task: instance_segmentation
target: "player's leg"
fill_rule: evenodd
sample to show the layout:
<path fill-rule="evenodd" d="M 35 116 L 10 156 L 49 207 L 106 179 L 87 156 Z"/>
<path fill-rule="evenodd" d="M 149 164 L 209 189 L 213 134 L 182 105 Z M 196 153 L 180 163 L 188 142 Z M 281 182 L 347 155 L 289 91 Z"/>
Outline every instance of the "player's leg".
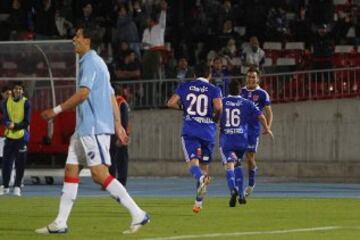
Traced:
<path fill-rule="evenodd" d="M 15 173 L 14 191 L 14 195 L 19 196 L 21 196 L 21 186 L 24 175 L 26 161 L 27 159 L 27 151 L 26 142 L 25 142 L 22 140 L 17 140 L 16 143 L 16 151 L 17 151 L 15 159 L 15 167 L 16 175 Z"/>
<path fill-rule="evenodd" d="M 38 233 L 44 234 L 55 233 L 67 233 L 67 221 L 71 212 L 72 208 L 77 196 L 79 182 L 80 182 L 79 174 L 81 169 L 79 165 L 82 159 L 84 159 L 84 151 L 82 148 L 81 143 L 78 137 L 72 136 L 70 142 L 65 168 L 64 175 L 64 182 L 60 199 L 59 209 L 58 214 L 54 222 L 43 228 L 35 230 Z"/>
<path fill-rule="evenodd" d="M 117 172 L 118 176 L 117 178 L 125 187 L 127 182 L 128 168 L 128 163 L 129 159 L 128 152 L 128 148 L 127 146 L 123 146 L 118 149 L 118 151 L 119 159 L 117 168 Z"/>
<path fill-rule="evenodd" d="M 142 226 L 149 222 L 150 218 L 145 211 L 142 210 L 135 202 L 128 193 L 124 187 L 119 181 L 109 174 L 108 167 L 111 163 L 109 151 L 110 139 L 109 135 L 96 135 L 94 136 L 86 136 L 81 138 L 83 145 L 85 150 L 87 163 L 90 169 L 93 180 L 97 183 L 103 186 L 117 202 L 121 203 L 130 213 L 132 217 L 132 222 L 129 229 L 123 233 L 133 233 L 139 230 L 141 226 Z"/>
<path fill-rule="evenodd" d="M 236 201 L 238 193 L 237 186 L 236 188 L 235 182 L 234 163 L 236 160 L 236 156 L 234 152 L 228 150 L 221 147 L 220 148 L 220 152 L 223 164 L 225 169 L 226 175 L 227 185 L 230 192 L 230 196 L 229 205 L 230 207 L 234 207 L 236 205 Z"/>
<path fill-rule="evenodd" d="M 110 149 L 111 165 L 109 167 L 109 173 L 116 178 L 117 178 L 117 169 L 118 165 L 117 152 L 117 147 L 115 146 L 115 142 L 111 142 Z"/>
<path fill-rule="evenodd" d="M 8 139 L 6 139 L 3 151 L 3 155 L 2 174 L 2 184 L 0 191 L 0 195 L 7 194 L 9 193 L 9 185 L 11 174 L 13 163 L 13 159 L 14 153 L 13 155 L 14 144 L 14 140 Z"/>
<path fill-rule="evenodd" d="M 237 160 L 235 163 L 234 167 L 235 179 L 235 183 L 238 190 L 239 202 L 241 204 L 245 204 L 246 202 L 244 194 L 244 178 L 243 171 L 241 163 L 241 161 L 244 151 L 239 151 L 241 152 L 237 152 L 238 159 Z"/>
<path fill-rule="evenodd" d="M 259 136 L 255 135 L 256 136 L 249 135 L 248 142 L 248 147 L 247 151 L 245 155 L 248 168 L 248 185 L 245 190 L 245 196 L 249 196 L 252 193 L 256 183 L 257 166 L 255 158 L 259 141 Z"/>

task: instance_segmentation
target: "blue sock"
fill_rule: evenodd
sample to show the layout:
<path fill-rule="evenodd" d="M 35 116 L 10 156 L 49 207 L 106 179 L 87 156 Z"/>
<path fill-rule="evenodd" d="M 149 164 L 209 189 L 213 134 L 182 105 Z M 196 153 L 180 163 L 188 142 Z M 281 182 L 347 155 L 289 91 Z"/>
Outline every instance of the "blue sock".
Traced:
<path fill-rule="evenodd" d="M 236 167 L 234 171 L 235 175 L 235 183 L 238 188 L 238 195 L 241 197 L 243 197 L 244 187 L 244 178 L 243 174 L 242 167 Z"/>
<path fill-rule="evenodd" d="M 248 185 L 252 187 L 255 185 L 256 171 L 257 173 L 257 167 L 254 168 L 250 170 L 249 171 L 249 181 Z"/>
<path fill-rule="evenodd" d="M 198 183 L 200 180 L 201 175 L 202 177 L 202 172 L 199 166 L 194 165 L 192 166 L 191 166 L 189 170 L 192 175 L 197 181 Z"/>
<path fill-rule="evenodd" d="M 233 169 L 230 169 L 226 170 L 226 175 L 228 187 L 231 193 L 234 190 L 235 186 L 235 174 Z"/>

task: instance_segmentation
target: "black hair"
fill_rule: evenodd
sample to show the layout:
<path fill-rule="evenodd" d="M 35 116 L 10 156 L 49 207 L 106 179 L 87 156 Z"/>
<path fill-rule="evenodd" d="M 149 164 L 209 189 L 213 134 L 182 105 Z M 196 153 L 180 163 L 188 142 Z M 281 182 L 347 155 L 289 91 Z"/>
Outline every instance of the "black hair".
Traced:
<path fill-rule="evenodd" d="M 12 90 L 10 86 L 8 85 L 6 85 L 2 87 L 1 92 L 2 93 L 6 92 L 10 90 Z"/>
<path fill-rule="evenodd" d="M 17 86 L 23 87 L 22 88 L 24 91 L 24 85 L 22 81 L 15 81 L 12 85 L 12 89 L 13 89 Z"/>
<path fill-rule="evenodd" d="M 260 72 L 258 68 L 257 67 L 253 67 L 253 66 L 249 68 L 247 72 L 248 73 L 252 72 L 256 72 L 258 77 L 260 78 Z"/>
<path fill-rule="evenodd" d="M 96 24 L 92 23 L 84 23 L 78 27 L 78 29 L 82 29 L 82 33 L 84 38 L 86 38 L 90 39 L 90 48 L 96 50 L 96 49 L 99 45 L 101 42 L 101 37 L 99 33 L 99 28 Z"/>
<path fill-rule="evenodd" d="M 196 77 L 202 77 L 207 78 L 210 74 L 210 67 L 205 63 L 201 63 L 197 65 L 194 70 L 194 73 Z"/>
<path fill-rule="evenodd" d="M 232 95 L 239 95 L 240 93 L 240 81 L 237 79 L 232 79 L 229 85 L 229 93 Z"/>

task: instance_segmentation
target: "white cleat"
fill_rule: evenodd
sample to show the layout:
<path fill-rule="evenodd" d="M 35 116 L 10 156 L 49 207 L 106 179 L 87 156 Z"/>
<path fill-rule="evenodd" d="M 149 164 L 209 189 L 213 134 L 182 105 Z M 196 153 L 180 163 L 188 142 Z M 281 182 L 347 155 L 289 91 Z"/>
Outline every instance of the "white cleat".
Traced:
<path fill-rule="evenodd" d="M 150 217 L 146 212 L 144 216 L 144 217 L 141 222 L 131 224 L 129 229 L 124 231 L 123 234 L 132 234 L 137 232 L 141 227 L 150 222 Z"/>
<path fill-rule="evenodd" d="M 254 190 L 255 186 L 256 185 L 252 186 L 248 186 L 245 188 L 244 195 L 245 197 L 249 197 Z"/>
<path fill-rule="evenodd" d="M 15 196 L 21 197 L 21 188 L 19 187 L 15 187 L 13 193 L 14 197 Z"/>
<path fill-rule="evenodd" d="M 3 184 L 1 187 L 0 185 L 0 195 L 5 195 L 10 193 L 10 189 L 8 188 L 4 188 Z"/>
<path fill-rule="evenodd" d="M 62 227 L 57 224 L 57 223 L 54 222 L 43 228 L 36 229 L 35 232 L 41 234 L 62 234 L 67 233 L 67 227 Z"/>
<path fill-rule="evenodd" d="M 200 184 L 197 190 L 197 196 L 203 198 L 205 195 L 207 188 L 207 187 L 209 184 L 211 180 L 211 177 L 207 175 L 204 175 L 200 177 Z"/>

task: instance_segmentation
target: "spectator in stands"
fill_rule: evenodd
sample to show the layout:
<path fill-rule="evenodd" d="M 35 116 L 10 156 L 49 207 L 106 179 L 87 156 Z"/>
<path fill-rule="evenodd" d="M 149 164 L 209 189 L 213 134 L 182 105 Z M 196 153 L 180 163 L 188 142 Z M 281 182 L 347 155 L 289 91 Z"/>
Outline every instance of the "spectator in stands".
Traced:
<path fill-rule="evenodd" d="M 179 80 L 179 82 L 184 82 L 186 79 L 193 78 L 193 68 L 189 66 L 188 61 L 186 57 L 180 57 L 177 63 L 176 69 L 170 74 L 170 78 L 175 78 Z"/>
<path fill-rule="evenodd" d="M 3 123 L 5 126 L 5 137 L 6 137 L 4 149 L 2 172 L 3 184 L 0 189 L 0 195 L 7 194 L 9 193 L 9 184 L 14 158 L 15 162 L 16 176 L 14 186 L 14 195 L 21 196 L 21 185 L 24 174 L 25 166 L 27 155 L 27 144 L 29 140 L 29 128 L 31 116 L 31 112 L 30 101 L 23 96 L 24 92 L 24 88 L 22 82 L 15 82 L 12 91 L 13 94 L 3 103 Z"/>
<path fill-rule="evenodd" d="M 312 25 L 311 27 L 313 32 L 315 32 L 319 29 L 317 28 L 323 24 L 329 25 L 327 26 L 331 29 L 333 23 L 335 10 L 333 3 L 333 0 L 309 0 L 308 9 L 310 22 Z"/>
<path fill-rule="evenodd" d="M 161 56 L 159 51 L 155 50 L 160 47 L 164 47 L 164 38 L 166 23 L 166 19 L 167 3 L 164 1 L 162 1 L 161 5 L 161 9 L 160 18 L 154 11 L 148 19 L 148 27 L 144 30 L 143 35 L 142 42 L 144 50 L 143 57 L 143 79 L 154 79 L 158 78 L 160 64 L 160 60 Z"/>
<path fill-rule="evenodd" d="M 309 46 L 311 40 L 310 29 L 310 23 L 307 14 L 307 8 L 304 6 L 300 7 L 300 8 L 295 20 L 291 25 L 291 30 L 290 30 L 293 36 L 294 41 L 305 42 L 306 46 Z"/>
<path fill-rule="evenodd" d="M 218 56 L 216 56 L 213 60 L 211 66 L 211 77 L 212 77 L 211 81 L 212 83 L 220 88 L 223 96 L 227 96 L 228 94 L 228 86 L 230 82 L 230 75 L 231 75 L 230 71 L 229 62 L 227 58 L 223 59 L 222 57 Z M 227 64 L 223 64 L 223 60 L 225 60 Z"/>
<path fill-rule="evenodd" d="M 229 39 L 233 38 L 233 39 L 237 40 L 239 37 L 238 33 L 234 31 L 233 27 L 233 23 L 232 20 L 228 19 L 224 21 L 222 31 L 217 35 L 218 41 L 218 46 L 224 46 L 228 43 Z"/>
<path fill-rule="evenodd" d="M 139 39 L 141 39 L 143 33 L 145 28 L 147 27 L 146 18 L 146 13 L 145 9 L 140 0 L 133 0 L 132 3 L 132 7 L 130 10 L 132 11 L 133 19 L 137 27 L 139 35 Z"/>
<path fill-rule="evenodd" d="M 11 31 L 10 34 L 10 40 L 19 40 L 23 37 L 20 36 L 28 29 L 27 22 L 27 13 L 22 4 L 20 0 L 13 0 L 9 18 L 7 19 L 8 25 Z"/>
<path fill-rule="evenodd" d="M 109 171 L 111 175 L 117 178 L 120 183 L 125 187 L 127 182 L 128 166 L 129 157 L 128 152 L 128 146 L 121 143 L 115 135 L 112 135 L 110 148 L 111 164 Z M 123 127 L 126 131 L 127 135 L 130 136 L 130 132 L 129 113 L 130 109 L 128 104 L 125 99 L 122 95 L 122 89 L 118 87 L 116 94 L 116 99 L 119 107 L 121 119 L 121 123 Z"/>
<path fill-rule="evenodd" d="M 265 53 L 259 46 L 259 42 L 256 36 L 251 36 L 249 42 L 249 46 L 245 47 L 242 52 L 241 58 L 242 64 L 241 72 L 242 74 L 246 74 L 249 68 L 250 67 L 254 67 L 260 71 L 262 71 L 263 64 L 265 63 Z"/>
<path fill-rule="evenodd" d="M 266 25 L 267 25 L 267 41 L 278 41 L 282 42 L 286 40 L 288 33 L 289 35 L 288 22 L 286 17 L 286 13 L 282 6 L 276 6 L 278 7 L 271 8 L 268 13 Z"/>
<path fill-rule="evenodd" d="M 42 40 L 50 39 L 56 36 L 58 36 L 58 33 L 55 22 L 55 8 L 54 3 L 50 0 L 43 0 L 41 6 L 37 9 L 35 9 L 34 18 L 34 25 L 35 39 Z"/>
<path fill-rule="evenodd" d="M 232 66 L 240 66 L 241 64 L 241 53 L 237 47 L 235 38 L 234 40 L 232 37 L 228 42 L 226 46 L 221 49 L 220 54 L 227 57 L 229 59 Z"/>
<path fill-rule="evenodd" d="M 220 9 L 218 19 L 218 30 L 219 28 L 220 32 L 223 27 L 223 23 L 228 19 L 232 21 L 234 21 L 235 17 L 235 15 L 234 11 L 232 7 L 232 4 L 230 0 L 224 0 L 223 4 Z"/>
<path fill-rule="evenodd" d="M 264 34 L 266 30 L 266 11 L 262 0 L 248 0 L 244 5 L 244 14 L 243 18 L 245 22 L 246 29 L 246 33 L 247 37 L 256 36 L 262 41 L 264 40 Z"/>
<path fill-rule="evenodd" d="M 349 30 L 352 25 L 352 22 L 350 13 L 346 13 L 342 11 L 339 11 L 337 15 L 338 17 L 337 21 L 335 22 L 333 32 L 334 32 L 335 42 L 338 44 L 347 44 L 346 39 L 347 34 Z"/>
<path fill-rule="evenodd" d="M 85 4 L 84 4 L 82 8 L 82 16 L 78 17 L 76 21 L 76 26 L 79 26 L 86 23 L 93 23 L 95 22 L 95 18 L 93 14 L 93 6 L 90 2 Z"/>
<path fill-rule="evenodd" d="M 313 40 L 313 64 L 312 68 L 315 69 L 331 69 L 332 67 L 332 61 L 334 42 L 334 38 L 332 33 L 329 29 L 327 24 L 322 24 L 316 33 Z M 328 78 L 328 74 L 326 73 L 322 75 L 318 74 L 316 78 L 317 81 L 327 80 Z"/>
<path fill-rule="evenodd" d="M 137 27 L 135 23 L 132 18 L 132 13 L 128 11 L 127 7 L 125 5 L 121 5 L 118 11 L 117 21 L 115 35 L 114 33 L 113 40 L 114 42 L 124 41 L 129 43 L 131 49 L 134 50 L 138 57 L 140 57 L 140 48 L 139 35 Z"/>
<path fill-rule="evenodd" d="M 116 67 L 115 74 L 118 80 L 137 80 L 140 78 L 141 74 L 141 68 L 140 63 L 134 51 L 128 51 L 124 59 L 118 63 Z"/>
<path fill-rule="evenodd" d="M 62 15 L 59 10 L 56 10 L 55 15 L 55 22 L 58 34 L 59 34 L 60 38 L 69 38 L 74 35 L 75 32 L 74 31 L 73 24 L 69 21 L 63 16 Z"/>

